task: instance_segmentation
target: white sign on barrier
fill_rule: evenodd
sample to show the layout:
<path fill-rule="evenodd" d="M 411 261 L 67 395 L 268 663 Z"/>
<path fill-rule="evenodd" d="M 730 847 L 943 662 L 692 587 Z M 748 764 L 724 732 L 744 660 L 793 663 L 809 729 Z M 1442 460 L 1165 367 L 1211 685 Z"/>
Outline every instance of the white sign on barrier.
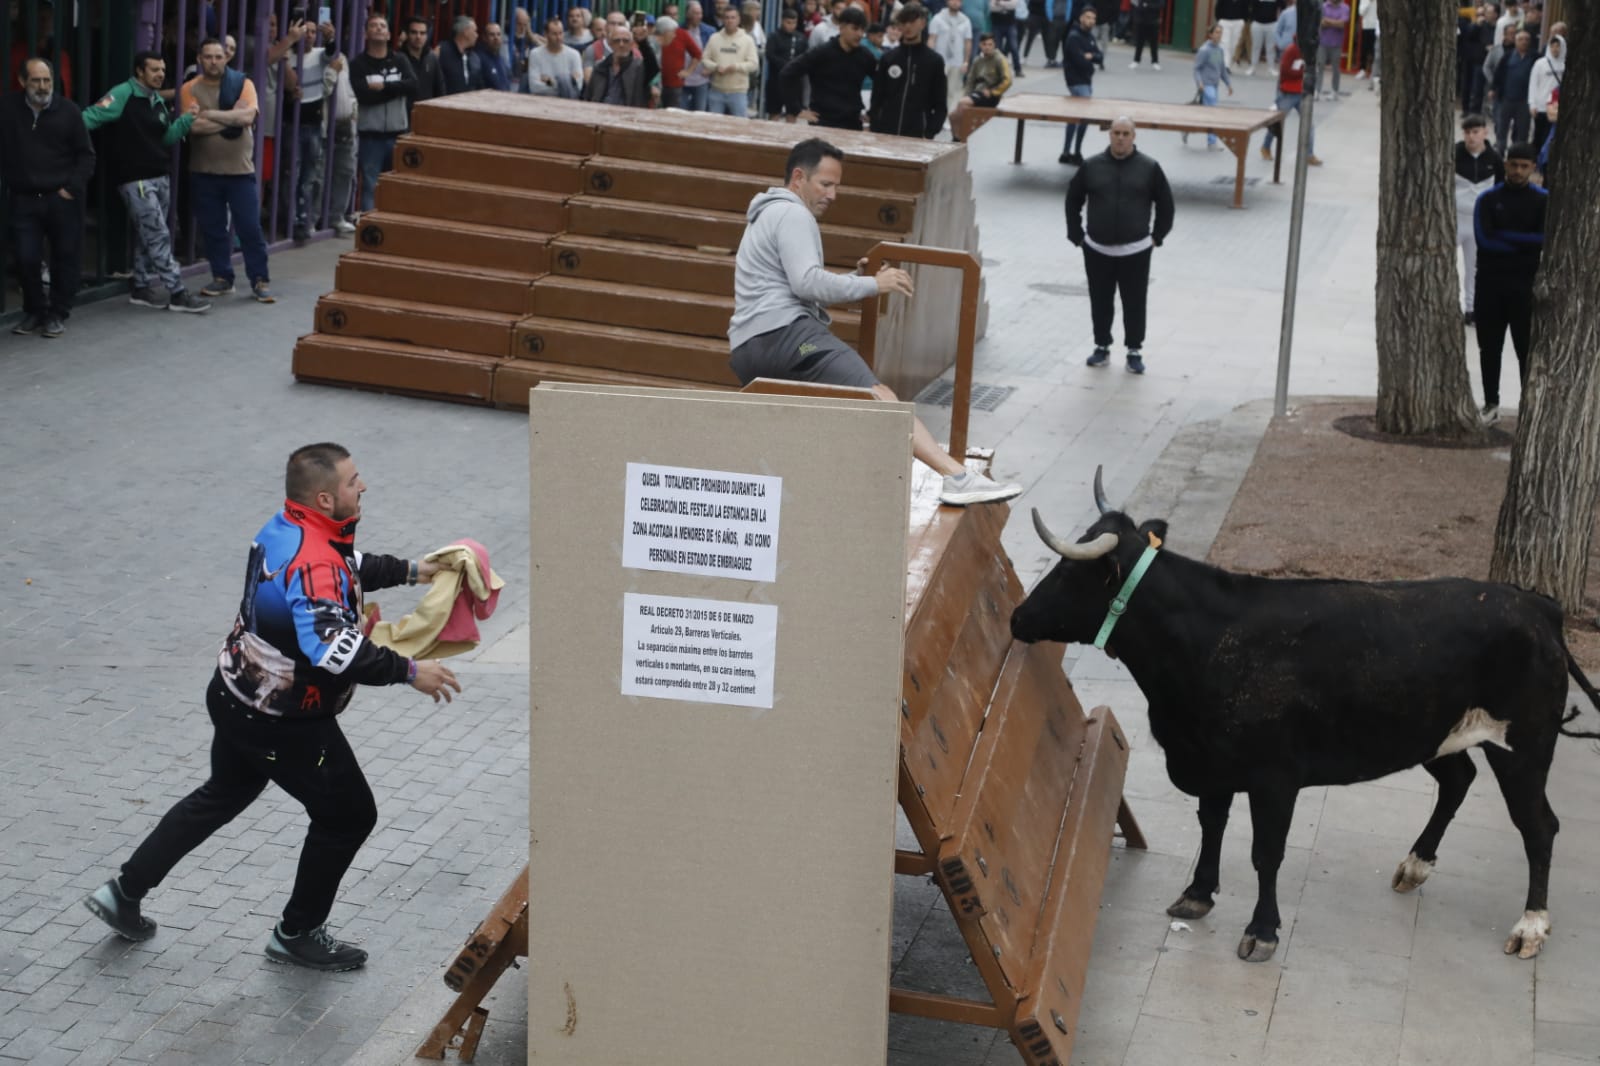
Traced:
<path fill-rule="evenodd" d="M 623 541 L 623 566 L 633 568 L 769 582 L 776 580 L 782 477 L 758 475 L 627 462 Z"/>
<path fill-rule="evenodd" d="M 775 605 L 624 593 L 622 691 L 626 695 L 765 708 L 772 708 L 778 609 Z"/>

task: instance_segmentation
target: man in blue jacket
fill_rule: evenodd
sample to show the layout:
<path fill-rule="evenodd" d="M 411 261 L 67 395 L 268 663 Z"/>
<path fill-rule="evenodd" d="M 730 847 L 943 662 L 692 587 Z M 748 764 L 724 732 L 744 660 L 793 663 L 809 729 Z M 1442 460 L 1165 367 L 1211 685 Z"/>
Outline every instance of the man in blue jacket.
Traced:
<path fill-rule="evenodd" d="M 1097 15 L 1093 6 L 1084 9 L 1062 46 L 1062 65 L 1068 90 L 1072 97 L 1093 97 L 1092 83 L 1096 67 L 1104 70 L 1104 56 L 1094 36 Z M 1089 123 L 1066 125 L 1064 150 L 1058 161 L 1064 164 L 1082 165 L 1081 148 Z"/>
<path fill-rule="evenodd" d="M 1533 286 L 1542 253 L 1547 195 L 1544 189 L 1530 184 L 1536 161 L 1536 149 L 1529 143 L 1512 144 L 1504 161 L 1505 181 L 1480 195 L 1474 208 L 1474 226 L 1477 251 L 1474 303 L 1475 324 L 1485 401 L 1481 413 L 1485 425 L 1498 420 L 1500 370 L 1505 334 L 1509 328 L 1522 382 L 1525 386 L 1533 304 Z"/>
<path fill-rule="evenodd" d="M 355 551 L 353 541 L 365 486 L 348 451 L 335 443 L 300 447 L 287 460 L 284 508 L 266 523 L 252 543 L 240 608 L 205 696 L 213 729 L 209 779 L 170 810 L 114 877 L 86 898 L 85 906 L 124 939 L 141 942 L 155 936 L 157 924 L 140 913 L 140 902 L 183 858 L 248 807 L 271 782 L 302 803 L 311 819 L 292 894 L 265 947 L 269 959 L 327 971 L 354 970 L 366 962 L 366 951 L 333 938 L 325 924 L 342 878 L 378 818 L 373 794 L 337 721 L 357 685 L 408 684 L 439 702 L 461 690 L 453 672 L 436 661 L 410 660 L 364 637 L 363 591 L 432 580 L 439 564 Z"/>

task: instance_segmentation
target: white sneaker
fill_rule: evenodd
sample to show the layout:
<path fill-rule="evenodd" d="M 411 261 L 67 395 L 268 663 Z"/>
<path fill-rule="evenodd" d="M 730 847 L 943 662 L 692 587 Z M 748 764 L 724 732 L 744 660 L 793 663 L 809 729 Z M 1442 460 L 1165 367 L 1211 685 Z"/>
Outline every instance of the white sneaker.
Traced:
<path fill-rule="evenodd" d="M 1244 72 L 1246 77 L 1254 77 L 1256 73 L 1256 68 L 1253 64 Z"/>
<path fill-rule="evenodd" d="M 336 220 L 333 227 L 336 233 L 342 235 L 348 235 L 353 234 L 356 230 L 356 226 L 352 223 L 345 219 L 341 218 Z"/>
<path fill-rule="evenodd" d="M 960 506 L 977 503 L 1001 501 L 1020 495 L 1024 488 L 1018 483 L 998 483 L 979 473 L 968 471 L 960 475 L 946 476 L 940 496 L 941 503 Z"/>
<path fill-rule="evenodd" d="M 1152 70 L 1156 71 L 1160 71 L 1162 69 L 1159 63 L 1152 63 Z"/>
<path fill-rule="evenodd" d="M 1132 61 L 1129 65 L 1129 70 L 1137 69 L 1141 66 L 1139 61 Z"/>

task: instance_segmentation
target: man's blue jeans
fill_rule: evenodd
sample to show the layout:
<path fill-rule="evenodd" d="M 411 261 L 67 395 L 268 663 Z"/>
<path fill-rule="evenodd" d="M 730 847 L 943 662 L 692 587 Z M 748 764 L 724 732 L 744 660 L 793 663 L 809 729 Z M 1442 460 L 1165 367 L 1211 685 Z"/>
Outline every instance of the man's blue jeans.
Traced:
<path fill-rule="evenodd" d="M 697 85 L 684 85 L 682 105 L 685 110 L 702 112 L 707 110 L 709 91 L 709 82 Z"/>
<path fill-rule="evenodd" d="M 1063 153 L 1068 155 L 1080 153 L 1082 144 L 1089 125 L 1085 124 L 1066 124 L 1065 129 L 1065 141 Z M 1074 97 L 1093 97 L 1093 92 L 1092 84 L 1073 85 L 1069 83 L 1068 90 L 1070 95 Z"/>
<path fill-rule="evenodd" d="M 192 193 L 195 217 L 202 237 L 213 277 L 231 281 L 235 278 L 232 262 L 232 244 L 229 238 L 229 215 L 243 254 L 247 277 L 251 285 L 269 280 L 267 247 L 260 225 L 261 204 L 257 179 L 254 174 L 230 175 L 192 173 Z"/>
<path fill-rule="evenodd" d="M 1279 90 L 1276 97 L 1275 110 L 1286 114 L 1281 128 L 1287 130 L 1287 112 L 1292 111 L 1298 112 L 1301 122 L 1305 117 L 1302 94 L 1283 92 Z M 1270 150 L 1278 127 L 1270 126 L 1266 128 L 1262 149 Z M 1308 155 L 1314 156 L 1314 126 L 1308 139 Z"/>
<path fill-rule="evenodd" d="M 748 117 L 748 91 L 726 92 L 710 89 L 706 111 L 713 114 L 723 114 L 738 117 Z"/>
<path fill-rule="evenodd" d="M 398 134 L 392 133 L 371 133 L 363 132 L 359 134 L 358 153 L 358 162 L 360 174 L 360 210 L 364 212 L 373 210 L 375 190 L 380 174 L 392 170 L 393 150 Z"/>

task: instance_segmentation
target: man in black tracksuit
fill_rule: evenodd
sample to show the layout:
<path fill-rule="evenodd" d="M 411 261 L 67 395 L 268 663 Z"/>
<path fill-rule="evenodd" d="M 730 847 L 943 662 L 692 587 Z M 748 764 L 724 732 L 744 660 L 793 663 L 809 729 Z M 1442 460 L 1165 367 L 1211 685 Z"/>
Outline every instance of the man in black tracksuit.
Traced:
<path fill-rule="evenodd" d="M 55 92 L 53 69 L 44 59 L 28 59 L 18 73 L 24 91 L 0 94 L 0 173 L 6 188 L 14 261 L 23 295 L 24 316 L 12 332 L 61 337 L 79 285 L 86 190 L 95 168 L 95 155 L 79 106 Z M 51 282 L 47 299 L 42 271 L 45 240 L 51 247 Z"/>
<path fill-rule="evenodd" d="M 798 28 L 798 16 L 795 8 L 785 8 L 782 14 L 781 28 L 768 35 L 765 56 L 767 74 L 766 111 L 769 118 L 784 115 L 791 116 L 798 115 L 804 106 L 804 98 L 797 93 L 792 94 L 785 88 L 782 76 L 788 64 L 802 55 L 807 49 L 807 38 Z"/>
<path fill-rule="evenodd" d="M 944 60 L 927 46 L 924 36 L 928 16 L 927 9 L 916 0 L 911 0 L 894 17 L 900 32 L 901 44 L 881 57 L 873 74 L 873 86 L 870 110 L 870 128 L 874 132 L 932 139 L 942 130 L 947 115 L 947 87 Z"/>
<path fill-rule="evenodd" d="M 1509 328 L 1522 382 L 1526 383 L 1528 349 L 1533 306 L 1533 286 L 1542 251 L 1547 197 L 1545 189 L 1529 184 L 1537 160 L 1534 146 L 1524 143 L 1511 145 L 1504 161 L 1505 181 L 1479 196 L 1474 213 L 1477 260 L 1475 283 L 1475 318 L 1485 398 L 1482 416 L 1486 424 L 1498 419 L 1500 370 L 1505 334 Z"/>
<path fill-rule="evenodd" d="M 1079 16 L 1073 28 L 1064 41 L 1061 54 L 1063 71 L 1069 94 L 1075 97 L 1089 97 L 1093 95 L 1092 82 L 1096 66 L 1104 70 L 1104 56 L 1094 36 L 1097 14 L 1091 6 Z M 1065 138 L 1063 151 L 1058 161 L 1064 164 L 1082 165 L 1081 149 L 1088 123 L 1065 124 Z"/>
<path fill-rule="evenodd" d="M 1134 148 L 1135 128 L 1131 120 L 1123 116 L 1112 123 L 1108 150 L 1083 162 L 1070 182 L 1065 204 L 1069 241 L 1082 248 L 1090 294 L 1095 348 L 1086 365 L 1101 368 L 1109 363 L 1115 294 L 1121 290 L 1128 373 L 1143 374 L 1142 344 L 1146 325 L 1146 300 L 1152 246 L 1159 246 L 1172 228 L 1175 210 L 1173 196 L 1160 165 Z M 1087 228 L 1082 218 L 1087 200 Z"/>
<path fill-rule="evenodd" d="M 878 61 L 861 45 L 867 29 L 866 13 L 855 7 L 846 7 L 837 17 L 838 33 L 835 38 L 805 52 L 785 66 L 782 72 L 783 95 L 796 102 L 802 98 L 804 80 L 810 78 L 810 109 L 800 112 L 801 117 L 827 128 L 861 130 L 862 101 L 861 92 L 864 81 L 874 73 Z"/>

